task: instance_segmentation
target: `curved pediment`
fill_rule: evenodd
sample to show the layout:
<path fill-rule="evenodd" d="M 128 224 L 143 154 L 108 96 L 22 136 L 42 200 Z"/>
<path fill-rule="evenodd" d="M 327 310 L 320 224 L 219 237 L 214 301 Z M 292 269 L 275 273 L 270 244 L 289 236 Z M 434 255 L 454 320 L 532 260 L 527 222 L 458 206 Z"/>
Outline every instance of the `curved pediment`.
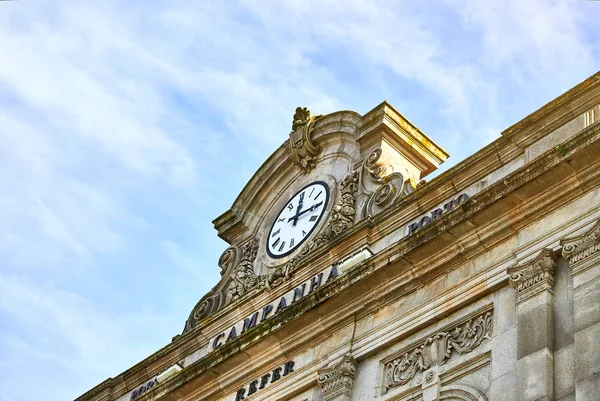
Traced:
<path fill-rule="evenodd" d="M 449 156 L 388 104 L 384 102 L 363 116 L 353 111 L 341 111 L 325 115 L 311 116 L 307 108 L 298 108 L 293 119 L 292 129 L 286 142 L 271 155 L 248 182 L 229 210 L 213 221 L 219 236 L 231 244 L 219 260 L 222 278 L 214 288 L 198 302 L 187 320 L 184 333 L 199 325 L 220 309 L 251 294 L 285 285 L 302 265 L 307 255 L 327 248 L 330 241 L 364 218 L 375 215 L 412 191 L 420 180 Z M 323 188 L 326 193 L 319 199 L 320 193 L 303 189 L 315 187 Z M 277 253 L 267 247 L 276 245 L 288 251 Z"/>
<path fill-rule="evenodd" d="M 290 133 L 289 137 L 259 168 L 237 197 L 230 209 L 214 220 L 213 223 L 220 237 L 230 244 L 239 243 L 252 228 L 253 218 L 260 210 L 265 197 L 271 194 L 279 194 L 287 188 L 293 187 L 294 183 L 310 174 L 313 169 L 323 161 L 335 157 L 345 158 L 353 162 L 359 157 L 359 151 L 356 145 L 362 118 L 358 113 L 351 111 L 340 111 L 323 116 L 317 116 L 307 120 L 303 125 L 293 124 L 299 128 Z M 299 135 L 301 140 L 295 140 Z"/>

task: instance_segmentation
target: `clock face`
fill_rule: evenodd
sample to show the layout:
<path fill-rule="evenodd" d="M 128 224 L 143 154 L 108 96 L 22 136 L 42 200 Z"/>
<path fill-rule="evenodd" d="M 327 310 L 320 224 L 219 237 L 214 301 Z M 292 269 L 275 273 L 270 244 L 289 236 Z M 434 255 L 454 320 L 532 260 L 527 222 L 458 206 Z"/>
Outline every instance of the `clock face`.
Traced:
<path fill-rule="evenodd" d="M 266 243 L 267 252 L 270 257 L 275 258 L 280 258 L 288 255 L 300 246 L 310 235 L 319 223 L 326 209 L 329 199 L 329 187 L 325 182 L 317 181 L 306 186 L 300 190 L 287 202 L 274 221 L 271 227 Z"/>

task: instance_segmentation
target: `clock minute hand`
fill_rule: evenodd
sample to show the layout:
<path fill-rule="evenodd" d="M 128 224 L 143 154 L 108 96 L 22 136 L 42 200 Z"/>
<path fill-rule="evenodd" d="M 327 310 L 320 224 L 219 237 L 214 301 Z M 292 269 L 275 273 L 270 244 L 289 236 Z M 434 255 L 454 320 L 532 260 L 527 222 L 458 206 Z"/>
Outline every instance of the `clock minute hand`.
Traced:
<path fill-rule="evenodd" d="M 288 219 L 288 222 L 294 219 L 295 221 L 296 222 L 298 218 L 307 213 L 313 211 L 317 208 L 320 207 L 323 203 L 322 201 L 318 203 L 303 211 L 298 213 L 294 216 L 292 218 Z"/>

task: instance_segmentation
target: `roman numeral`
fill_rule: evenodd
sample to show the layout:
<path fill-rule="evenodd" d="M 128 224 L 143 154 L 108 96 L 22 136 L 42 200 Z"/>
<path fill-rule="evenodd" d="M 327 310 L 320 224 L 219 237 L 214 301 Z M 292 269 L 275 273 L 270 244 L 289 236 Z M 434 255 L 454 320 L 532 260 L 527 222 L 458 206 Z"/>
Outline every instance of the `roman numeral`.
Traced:
<path fill-rule="evenodd" d="M 291 203 L 287 205 L 287 209 L 291 211 L 293 208 L 293 204 Z"/>
<path fill-rule="evenodd" d="M 317 199 L 322 193 L 322 191 L 318 193 L 314 199 L 314 200 L 318 200 Z"/>
<path fill-rule="evenodd" d="M 284 222 L 285 220 L 285 218 L 281 218 L 277 219 L 277 222 Z"/>
<path fill-rule="evenodd" d="M 317 220 L 318 216 L 319 215 L 314 215 L 310 217 L 309 221 L 312 221 L 310 222 Z"/>
<path fill-rule="evenodd" d="M 286 241 L 283 241 L 280 246 L 279 249 L 279 251 L 280 253 L 283 249 L 285 245 Z"/>
<path fill-rule="evenodd" d="M 303 230 L 302 231 L 303 236 L 306 236 L 307 233 Z"/>
<path fill-rule="evenodd" d="M 291 238 L 291 239 L 290 243 L 289 248 L 292 248 L 294 245 L 294 238 Z"/>
<path fill-rule="evenodd" d="M 309 195 L 309 199 L 311 197 L 315 189 L 314 187 L 313 187 Z"/>
<path fill-rule="evenodd" d="M 271 237 L 274 237 L 279 234 L 281 229 L 279 229 L 271 235 L 273 236 Z"/>
<path fill-rule="evenodd" d="M 280 238 L 278 238 L 273 242 L 272 247 L 275 248 L 280 241 Z"/>

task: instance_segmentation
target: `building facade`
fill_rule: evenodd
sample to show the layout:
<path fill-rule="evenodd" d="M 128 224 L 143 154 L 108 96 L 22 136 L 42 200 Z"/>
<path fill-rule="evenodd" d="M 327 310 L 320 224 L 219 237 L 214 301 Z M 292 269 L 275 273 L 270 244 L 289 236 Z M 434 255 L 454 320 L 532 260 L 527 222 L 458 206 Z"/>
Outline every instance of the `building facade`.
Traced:
<path fill-rule="evenodd" d="M 110 378 L 80 397 L 76 401 L 239 401 L 243 400 L 354 401 L 464 400 L 469 401 L 600 400 L 600 123 L 600 72 L 507 129 L 497 140 L 430 181 L 424 181 L 449 155 L 385 101 L 363 116 L 348 110 L 317 117 L 298 107 L 288 140 L 264 162 L 229 209 L 213 222 L 219 236 L 230 244 L 219 259 L 222 280 L 193 307 L 182 333 L 163 348 L 115 378 Z"/>

